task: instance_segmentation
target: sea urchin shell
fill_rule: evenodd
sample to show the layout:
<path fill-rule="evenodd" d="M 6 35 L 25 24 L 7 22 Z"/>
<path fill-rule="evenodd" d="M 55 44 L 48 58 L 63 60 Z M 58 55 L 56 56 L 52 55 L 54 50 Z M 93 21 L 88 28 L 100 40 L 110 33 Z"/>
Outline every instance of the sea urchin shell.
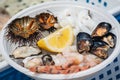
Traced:
<path fill-rule="evenodd" d="M 14 20 L 8 25 L 6 30 L 7 32 L 6 33 L 7 39 L 13 43 L 13 42 L 16 43 L 18 42 L 20 44 L 24 44 L 24 45 L 28 43 L 33 44 L 33 42 L 37 41 L 41 36 L 41 32 L 39 32 L 39 27 L 36 22 L 35 19 L 28 16 L 24 16 L 26 17 L 18 18 Z"/>
<path fill-rule="evenodd" d="M 54 15 L 52 15 L 49 13 L 40 13 L 40 14 L 36 16 L 36 20 L 40 27 L 40 30 L 46 30 L 50 32 L 53 32 L 56 28 L 54 26 L 55 23 L 57 23 L 57 17 L 54 17 Z"/>

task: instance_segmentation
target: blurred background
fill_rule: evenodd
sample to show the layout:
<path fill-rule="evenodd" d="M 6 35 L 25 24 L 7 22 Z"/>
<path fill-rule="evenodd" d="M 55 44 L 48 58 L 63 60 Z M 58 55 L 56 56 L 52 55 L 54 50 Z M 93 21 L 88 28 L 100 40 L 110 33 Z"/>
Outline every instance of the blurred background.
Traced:
<path fill-rule="evenodd" d="M 2 23 L 3 25 L 5 21 L 6 22 L 9 18 L 13 16 L 20 11 L 31 6 L 42 3 L 46 2 L 55 1 L 78 1 L 79 3 L 79 1 L 84 3 L 88 3 L 95 6 L 103 8 L 107 10 L 112 14 L 116 14 L 116 13 L 120 12 L 120 8 L 119 3 L 120 5 L 120 0 L 0 0 L 0 30 L 2 26 Z"/>

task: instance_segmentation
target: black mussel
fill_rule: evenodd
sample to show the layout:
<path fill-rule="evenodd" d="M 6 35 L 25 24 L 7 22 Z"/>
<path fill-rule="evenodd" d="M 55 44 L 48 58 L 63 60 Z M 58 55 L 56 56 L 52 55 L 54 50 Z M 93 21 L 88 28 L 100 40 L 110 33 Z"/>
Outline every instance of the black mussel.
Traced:
<path fill-rule="evenodd" d="M 104 35 L 102 39 L 104 41 L 112 48 L 114 48 L 116 44 L 116 37 L 113 33 L 109 33 L 105 35 Z"/>
<path fill-rule="evenodd" d="M 100 22 L 102 23 L 99 23 L 95 29 L 92 34 L 92 37 L 96 37 L 97 36 L 101 37 L 105 35 L 110 31 L 112 27 L 110 23 L 104 22 Z"/>
<path fill-rule="evenodd" d="M 79 53 L 86 52 L 88 52 L 90 50 L 91 46 L 93 43 L 91 36 L 87 33 L 83 32 L 79 32 L 81 33 L 78 33 L 77 38 L 77 49 Z"/>
<path fill-rule="evenodd" d="M 97 37 L 92 37 L 93 42 L 94 41 L 97 41 L 102 40 L 102 37 L 101 37 L 95 36 Z"/>
<path fill-rule="evenodd" d="M 101 40 L 98 41 L 94 41 L 90 52 L 95 55 L 103 59 L 106 59 L 108 57 L 108 53 L 107 55 L 109 47 L 107 43 Z"/>
<path fill-rule="evenodd" d="M 40 27 L 40 30 L 44 31 L 45 30 L 50 31 L 48 32 L 53 32 L 56 28 L 54 26 L 55 23 L 57 23 L 57 17 L 54 17 L 54 15 L 52 15 L 49 13 L 40 13 L 40 14 L 36 16 L 36 20 Z"/>
<path fill-rule="evenodd" d="M 46 54 L 42 56 L 43 65 L 54 65 L 55 64 L 53 60 L 51 55 L 50 54 Z"/>

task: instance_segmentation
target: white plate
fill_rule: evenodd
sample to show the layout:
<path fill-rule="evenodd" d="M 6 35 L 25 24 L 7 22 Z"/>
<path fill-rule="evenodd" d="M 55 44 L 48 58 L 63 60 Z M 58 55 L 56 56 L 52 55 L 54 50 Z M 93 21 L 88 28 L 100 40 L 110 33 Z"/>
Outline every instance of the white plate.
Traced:
<path fill-rule="evenodd" d="M 120 0 L 72 0 L 73 1 L 83 2 L 86 3 L 96 6 L 100 8 L 104 8 L 105 9 L 110 13 L 115 15 L 116 14 L 120 12 Z M 71 1 L 69 0 L 67 0 L 69 1 Z"/>
<path fill-rule="evenodd" d="M 0 72 L 4 71 L 6 69 L 10 67 L 7 62 L 4 60 L 0 62 Z M 0 51 L 0 55 L 2 55 L 2 52 Z M 0 34 L 0 39 L 1 39 L 1 34 Z M 1 48 L 1 45 L 0 48 Z M 1 32 L 0 32 L 1 33 Z M 2 56 L 3 57 L 3 56 Z"/>

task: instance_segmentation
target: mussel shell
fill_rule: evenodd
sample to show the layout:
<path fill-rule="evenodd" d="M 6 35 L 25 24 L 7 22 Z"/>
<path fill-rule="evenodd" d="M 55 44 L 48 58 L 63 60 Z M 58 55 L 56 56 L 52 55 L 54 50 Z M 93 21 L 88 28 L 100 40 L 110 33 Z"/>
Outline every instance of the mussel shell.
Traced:
<path fill-rule="evenodd" d="M 97 41 L 102 40 L 102 37 L 101 37 L 95 36 L 97 37 L 92 37 L 93 42 L 94 41 Z"/>
<path fill-rule="evenodd" d="M 116 39 L 117 39 L 115 35 L 114 34 L 109 32 L 109 33 L 103 36 L 102 39 L 104 41 L 112 48 L 114 48 L 116 44 Z"/>
<path fill-rule="evenodd" d="M 46 54 L 42 56 L 42 60 L 44 65 L 54 65 L 55 63 L 53 60 L 52 56 L 50 54 Z"/>
<path fill-rule="evenodd" d="M 101 40 L 97 41 L 94 41 L 90 52 L 95 55 L 103 59 L 106 59 L 108 57 L 108 53 L 107 55 L 109 48 L 109 47 L 107 43 Z"/>
<path fill-rule="evenodd" d="M 86 52 L 88 52 L 90 50 L 91 46 L 93 43 L 91 36 L 87 33 L 83 32 L 79 32 L 81 33 L 78 33 L 77 38 L 77 49 L 79 53 L 81 53 L 85 51 Z"/>
<path fill-rule="evenodd" d="M 96 37 L 97 36 L 101 37 L 105 35 L 110 31 L 112 27 L 110 23 L 105 22 L 101 22 L 101 24 L 100 22 L 92 33 L 92 37 Z"/>
<path fill-rule="evenodd" d="M 107 51 L 100 49 L 102 50 L 93 50 L 92 53 L 93 54 L 102 59 L 106 59 L 108 56 Z"/>
<path fill-rule="evenodd" d="M 91 40 L 91 36 L 87 33 L 85 32 L 79 32 L 77 36 L 77 40 L 79 41 L 80 40 Z"/>
<path fill-rule="evenodd" d="M 92 49 L 95 49 L 99 47 L 107 46 L 109 45 L 105 42 L 101 40 L 94 40 L 93 42 Z"/>

